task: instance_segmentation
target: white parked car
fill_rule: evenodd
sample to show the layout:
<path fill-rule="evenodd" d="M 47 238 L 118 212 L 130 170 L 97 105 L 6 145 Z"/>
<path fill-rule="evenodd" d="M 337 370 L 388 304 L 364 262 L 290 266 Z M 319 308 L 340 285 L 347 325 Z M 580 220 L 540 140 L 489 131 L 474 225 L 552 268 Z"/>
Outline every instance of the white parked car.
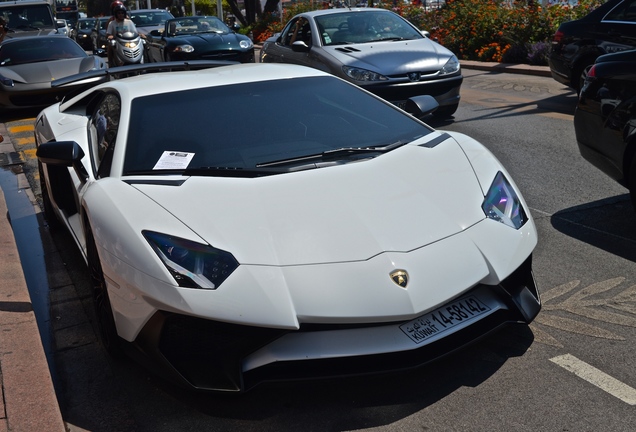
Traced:
<path fill-rule="evenodd" d="M 70 37 L 70 27 L 65 19 L 56 19 L 57 30 L 59 34 L 65 35 Z"/>
<path fill-rule="evenodd" d="M 113 353 L 133 347 L 167 367 L 165 377 L 198 389 L 242 392 L 265 380 L 371 373 L 426 364 L 508 323 L 530 323 L 541 308 L 530 264 L 538 236 L 528 208 L 508 172 L 484 146 L 466 135 L 435 130 L 418 119 L 438 106 L 430 95 L 411 99 L 405 106 L 413 115 L 333 75 L 307 67 L 277 64 L 233 64 L 198 70 L 196 61 L 185 66 L 194 70 L 138 74 L 181 67 L 177 61 L 88 73 L 81 76 L 89 89 L 42 111 L 36 120 L 36 139 L 46 216 L 50 224 L 68 228 L 85 258 L 94 284 L 95 302 L 104 344 Z M 123 70 L 133 77 L 116 79 Z"/>

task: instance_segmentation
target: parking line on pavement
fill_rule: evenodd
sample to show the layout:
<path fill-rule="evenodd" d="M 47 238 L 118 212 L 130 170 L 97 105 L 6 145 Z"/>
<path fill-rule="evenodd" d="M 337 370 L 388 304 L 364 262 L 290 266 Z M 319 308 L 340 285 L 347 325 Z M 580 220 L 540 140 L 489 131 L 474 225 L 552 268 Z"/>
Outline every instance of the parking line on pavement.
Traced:
<path fill-rule="evenodd" d="M 34 139 L 33 137 L 30 137 L 26 138 L 17 138 L 14 142 L 18 145 L 27 145 L 32 144 L 34 143 Z"/>
<path fill-rule="evenodd" d="M 615 397 L 630 405 L 636 405 L 636 389 L 631 387 L 590 365 L 569 354 L 566 354 L 549 359 L 554 363 L 558 365 Z"/>
<path fill-rule="evenodd" d="M 10 133 L 15 133 L 15 134 L 19 133 L 24 132 L 34 131 L 34 126 L 33 124 L 30 124 L 26 125 L 10 126 L 6 129 L 8 129 Z"/>

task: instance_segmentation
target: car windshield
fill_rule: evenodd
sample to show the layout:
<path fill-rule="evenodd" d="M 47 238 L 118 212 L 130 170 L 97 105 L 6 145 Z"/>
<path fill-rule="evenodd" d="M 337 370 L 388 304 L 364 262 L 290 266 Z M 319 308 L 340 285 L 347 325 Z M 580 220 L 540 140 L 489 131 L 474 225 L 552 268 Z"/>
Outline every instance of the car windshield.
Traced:
<path fill-rule="evenodd" d="M 130 12 L 130 17 L 131 19 L 137 27 L 156 26 L 161 26 L 169 19 L 173 18 L 172 14 L 166 11 L 159 10 L 155 11 L 141 11 L 137 12 L 133 11 Z"/>
<path fill-rule="evenodd" d="M 171 35 L 182 35 L 202 33 L 214 33 L 225 34 L 230 33 L 230 29 L 220 20 L 216 17 L 210 16 L 202 16 L 200 17 L 190 17 L 180 18 L 168 21 L 168 33 Z"/>
<path fill-rule="evenodd" d="M 321 35 L 323 46 L 370 42 L 382 40 L 399 40 L 422 39 L 423 35 L 406 21 L 398 15 L 390 12 L 380 10 L 371 12 L 359 12 L 337 13 L 317 16 L 315 19 Z"/>
<path fill-rule="evenodd" d="M 91 29 L 93 28 L 95 24 L 95 20 L 79 20 L 78 23 L 78 28 L 84 30 Z"/>
<path fill-rule="evenodd" d="M 181 175 L 186 167 L 196 175 L 225 175 L 229 170 L 244 171 L 250 173 L 275 165 L 278 171 L 314 168 L 324 164 L 344 163 L 376 156 L 431 133 L 430 128 L 393 106 L 351 85 L 333 77 L 310 77 L 239 84 L 157 94 L 134 99 L 132 103 L 123 175 L 146 174 L 164 174 L 168 170 Z M 325 155 L 324 161 L 316 156 Z"/>
<path fill-rule="evenodd" d="M 75 42 L 71 38 L 59 36 L 57 37 L 44 37 L 16 39 L 4 44 L 0 46 L 0 66 L 11 66 L 66 59 L 87 57 L 86 52 Z"/>
<path fill-rule="evenodd" d="M 43 4 L 33 5 L 21 5 L 17 3 L 12 5 L 9 7 L 3 7 L 2 14 L 9 28 L 20 30 L 29 30 L 45 28 L 55 28 L 48 5 Z"/>

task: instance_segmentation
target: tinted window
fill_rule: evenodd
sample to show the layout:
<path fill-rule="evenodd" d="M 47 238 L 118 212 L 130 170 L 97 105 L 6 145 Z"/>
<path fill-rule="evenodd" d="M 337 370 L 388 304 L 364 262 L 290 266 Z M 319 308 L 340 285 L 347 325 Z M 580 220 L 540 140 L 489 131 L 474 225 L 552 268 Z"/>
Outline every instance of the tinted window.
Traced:
<path fill-rule="evenodd" d="M 2 7 L 2 12 L 9 28 L 21 30 L 31 30 L 30 27 L 43 28 L 55 28 L 51 11 L 47 5 L 31 5 L 25 6 L 17 4 L 13 6 Z"/>
<path fill-rule="evenodd" d="M 71 39 L 67 37 L 58 36 L 60 37 L 44 37 L 15 39 L 10 43 L 3 44 L 0 48 L 0 66 L 7 66 L 42 62 L 72 58 L 87 57 L 86 52 Z"/>
<path fill-rule="evenodd" d="M 81 29 L 90 29 L 94 27 L 95 20 L 81 20 L 79 21 L 78 22 L 78 28 Z"/>
<path fill-rule="evenodd" d="M 130 18 L 138 27 L 163 25 L 166 20 L 173 18 L 172 14 L 166 11 L 156 10 L 158 11 L 146 11 L 136 12 L 134 11 L 130 12 Z"/>
<path fill-rule="evenodd" d="M 619 4 L 606 15 L 603 21 L 615 21 L 632 22 L 636 22 L 636 0 L 627 0 Z"/>
<path fill-rule="evenodd" d="M 133 100 L 123 174 L 152 170 L 164 152 L 195 153 L 188 168 L 207 167 L 232 167 L 248 169 L 265 162 L 313 154 L 344 147 L 362 147 L 388 145 L 398 141 L 409 142 L 429 133 L 430 129 L 392 106 L 353 86 L 331 77 L 308 78 L 250 83 L 158 94 Z"/>
<path fill-rule="evenodd" d="M 104 95 L 94 109 L 89 126 L 89 136 L 93 160 L 94 164 L 93 168 L 98 177 L 103 177 L 108 176 L 110 169 L 110 165 L 119 125 L 121 106 L 119 98 L 114 94 L 110 93 Z"/>

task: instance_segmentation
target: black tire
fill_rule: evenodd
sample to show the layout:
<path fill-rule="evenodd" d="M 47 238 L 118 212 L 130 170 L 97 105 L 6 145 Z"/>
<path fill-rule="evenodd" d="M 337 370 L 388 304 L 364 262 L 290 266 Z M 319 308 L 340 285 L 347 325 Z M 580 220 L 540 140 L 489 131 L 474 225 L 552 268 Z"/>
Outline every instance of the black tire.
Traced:
<path fill-rule="evenodd" d="M 87 222 L 86 231 L 87 259 L 93 294 L 93 298 L 100 339 L 104 347 L 109 354 L 114 357 L 120 357 L 122 354 L 122 341 L 117 332 L 112 309 L 108 294 L 105 280 L 95 241 L 89 224 Z"/>
<path fill-rule="evenodd" d="M 42 164 L 38 162 L 39 177 L 41 194 L 42 197 L 44 217 L 48 225 L 49 229 L 54 230 L 61 228 L 62 225 L 56 214 L 54 212 L 53 207 L 51 202 L 43 172 Z"/>
<path fill-rule="evenodd" d="M 595 61 L 595 59 L 588 59 L 583 62 L 575 69 L 573 70 L 572 79 L 572 86 L 578 95 L 581 89 L 582 88 L 588 73 Z"/>
<path fill-rule="evenodd" d="M 459 104 L 459 103 L 456 104 L 447 106 L 439 107 L 432 113 L 433 116 L 437 118 L 446 118 L 450 117 L 457 111 Z"/>

